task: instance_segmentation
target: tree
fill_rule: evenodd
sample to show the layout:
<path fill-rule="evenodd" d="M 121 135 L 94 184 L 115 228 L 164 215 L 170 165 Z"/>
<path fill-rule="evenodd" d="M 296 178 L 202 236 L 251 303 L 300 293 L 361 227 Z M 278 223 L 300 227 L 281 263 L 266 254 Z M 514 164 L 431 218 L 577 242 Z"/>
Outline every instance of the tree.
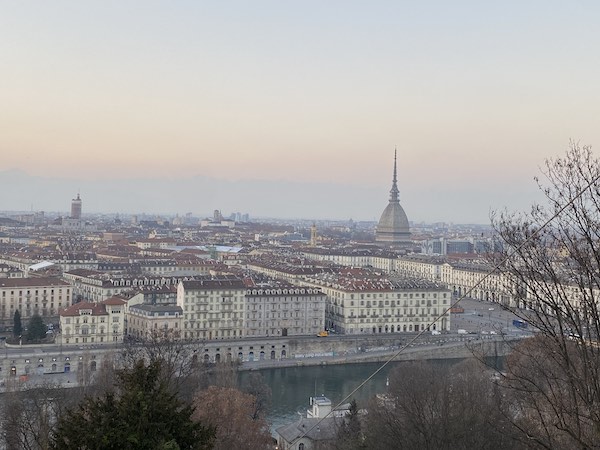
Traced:
<path fill-rule="evenodd" d="M 266 383 L 263 376 L 257 372 L 250 372 L 242 386 L 243 392 L 250 394 L 255 398 L 254 407 L 252 418 L 255 420 L 264 416 L 271 402 L 272 394 L 271 388 Z"/>
<path fill-rule="evenodd" d="M 13 335 L 16 339 L 22 335 L 22 325 L 21 316 L 19 310 L 16 310 L 13 317 Z"/>
<path fill-rule="evenodd" d="M 507 374 L 502 384 L 512 396 L 507 396 L 506 411 L 528 445 L 543 448 L 595 448 L 600 438 L 600 309 L 598 301 L 600 290 L 600 166 L 589 148 L 572 143 L 564 157 L 547 161 L 542 180 L 536 180 L 545 197 L 545 204 L 533 206 L 528 213 L 503 213 L 494 218 L 494 228 L 504 244 L 504 250 L 497 260 L 506 260 L 501 268 L 515 297 L 515 303 L 507 306 L 536 332 L 537 337 L 518 346 L 508 360 Z"/>
<path fill-rule="evenodd" d="M 247 448 L 252 449 L 269 449 L 273 442 L 268 425 L 264 419 L 260 418 L 254 419 L 256 397 L 230 387 L 223 387 L 211 386 L 204 390 L 199 392 L 194 399 L 195 411 L 194 418 L 210 425 L 216 429 L 216 437 L 215 450 L 223 450 Z"/>
<path fill-rule="evenodd" d="M 76 395 L 51 383 L 45 383 L 30 389 L 10 391 L 3 393 L 2 409 L 0 417 L 0 448 L 32 450 L 45 450 L 49 449 L 56 419 L 61 417 L 68 405 L 72 402 Z"/>
<path fill-rule="evenodd" d="M 29 321 L 28 326 L 26 337 L 27 341 L 38 341 L 44 339 L 46 336 L 46 327 L 44 324 L 43 320 L 40 315 L 34 314 Z"/>
<path fill-rule="evenodd" d="M 201 351 L 204 347 L 202 342 L 181 338 L 180 333 L 171 330 L 167 333 L 161 334 L 152 333 L 142 338 L 129 337 L 124 344 L 121 358 L 126 366 L 132 366 L 140 359 L 150 362 L 160 362 L 161 370 L 161 377 L 168 382 L 175 391 L 180 393 L 183 398 L 191 398 L 196 390 L 207 385 L 205 369 L 200 360 Z"/>
<path fill-rule="evenodd" d="M 361 419 L 359 415 L 359 410 L 356 400 L 353 399 L 350 404 L 349 409 L 339 429 L 336 441 L 331 447 L 334 449 L 345 450 L 357 450 L 366 449 L 364 438 L 362 431 Z"/>
<path fill-rule="evenodd" d="M 195 409 L 180 400 L 164 378 L 160 360 L 146 365 L 143 360 L 138 360 L 132 368 L 117 372 L 117 390 L 96 398 L 88 397 L 76 408 L 60 418 L 52 444 L 55 449 L 150 449 L 211 449 L 214 437 L 214 430 L 210 427 L 206 427 L 191 419 Z"/>
<path fill-rule="evenodd" d="M 451 368 L 443 368 L 430 363 L 416 363 L 404 364 L 390 372 L 390 386 L 386 396 L 373 399 L 369 406 L 366 421 L 364 446 L 370 449 L 495 449 L 499 448 L 510 449 L 523 448 L 510 435 L 511 427 L 497 406 L 498 395 L 491 380 L 491 372 L 477 361 L 469 360 Z"/>

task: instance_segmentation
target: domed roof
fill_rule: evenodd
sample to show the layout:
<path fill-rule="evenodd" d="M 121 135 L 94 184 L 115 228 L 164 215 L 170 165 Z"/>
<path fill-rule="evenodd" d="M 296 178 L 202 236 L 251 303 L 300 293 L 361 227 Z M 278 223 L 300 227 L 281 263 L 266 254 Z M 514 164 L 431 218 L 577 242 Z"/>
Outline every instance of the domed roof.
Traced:
<path fill-rule="evenodd" d="M 399 201 L 399 192 L 397 186 L 396 155 L 395 151 L 394 164 L 393 181 L 390 193 L 390 199 L 380 218 L 376 231 L 376 241 L 381 242 L 395 244 L 404 244 L 410 242 L 410 235 L 409 222 L 406 214 Z"/>
<path fill-rule="evenodd" d="M 409 228 L 409 222 L 406 214 L 399 202 L 390 202 L 384 210 L 380 218 L 377 228 L 377 233 L 381 232 L 410 233 Z"/>

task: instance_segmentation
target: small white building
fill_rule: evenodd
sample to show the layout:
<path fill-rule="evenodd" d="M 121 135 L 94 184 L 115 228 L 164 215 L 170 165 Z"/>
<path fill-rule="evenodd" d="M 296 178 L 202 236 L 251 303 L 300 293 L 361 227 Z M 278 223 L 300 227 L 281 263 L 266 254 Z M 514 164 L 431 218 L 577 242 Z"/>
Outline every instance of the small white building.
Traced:
<path fill-rule="evenodd" d="M 349 404 L 342 405 L 332 412 L 332 401 L 323 395 L 316 397 L 311 397 L 310 400 L 311 409 L 307 409 L 307 417 L 302 417 L 298 420 L 294 422 L 280 427 L 276 429 L 276 437 L 279 450 L 310 450 L 320 448 L 322 444 L 333 441 L 337 438 L 341 426 L 349 410 Z"/>

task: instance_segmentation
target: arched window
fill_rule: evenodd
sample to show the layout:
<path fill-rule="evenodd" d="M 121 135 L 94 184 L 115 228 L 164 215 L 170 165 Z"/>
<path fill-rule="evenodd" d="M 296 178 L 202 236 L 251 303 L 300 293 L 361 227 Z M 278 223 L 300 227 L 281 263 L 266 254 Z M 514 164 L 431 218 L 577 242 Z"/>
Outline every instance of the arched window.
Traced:
<path fill-rule="evenodd" d="M 300 443 L 298 449 L 299 450 L 305 450 L 305 445 L 304 443 Z"/>

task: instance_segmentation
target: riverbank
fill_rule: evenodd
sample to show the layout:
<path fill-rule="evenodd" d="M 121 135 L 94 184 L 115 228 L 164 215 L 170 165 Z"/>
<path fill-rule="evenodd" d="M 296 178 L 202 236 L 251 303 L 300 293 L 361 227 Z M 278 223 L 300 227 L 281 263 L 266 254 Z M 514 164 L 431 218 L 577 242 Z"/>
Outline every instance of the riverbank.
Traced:
<path fill-rule="evenodd" d="M 334 352 L 312 355 L 283 359 L 247 361 L 240 364 L 237 370 L 244 371 L 249 371 L 276 368 L 283 368 L 309 366 L 319 366 L 384 362 L 393 357 L 393 361 L 466 359 L 473 356 L 482 357 L 480 356 L 492 357 L 505 356 L 512 351 L 513 346 L 522 338 L 514 338 L 487 340 L 468 340 L 435 344 L 426 343 L 420 345 L 416 344 L 403 349 L 398 355 L 401 346 L 394 346 L 386 348 L 373 348 L 362 351 L 338 354 Z"/>

